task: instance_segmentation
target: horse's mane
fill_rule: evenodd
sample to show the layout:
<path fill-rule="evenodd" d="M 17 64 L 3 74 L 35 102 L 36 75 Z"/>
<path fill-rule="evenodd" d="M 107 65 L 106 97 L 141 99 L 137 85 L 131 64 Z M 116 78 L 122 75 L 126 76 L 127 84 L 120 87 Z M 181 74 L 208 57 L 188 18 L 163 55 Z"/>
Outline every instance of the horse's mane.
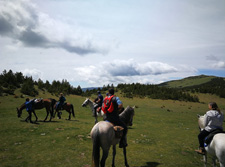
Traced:
<path fill-rule="evenodd" d="M 124 110 L 119 116 L 121 120 L 125 123 L 127 123 L 130 119 L 131 116 L 134 115 L 134 108 L 133 108 L 129 106 L 127 106 L 125 110 L 124 108 Z"/>

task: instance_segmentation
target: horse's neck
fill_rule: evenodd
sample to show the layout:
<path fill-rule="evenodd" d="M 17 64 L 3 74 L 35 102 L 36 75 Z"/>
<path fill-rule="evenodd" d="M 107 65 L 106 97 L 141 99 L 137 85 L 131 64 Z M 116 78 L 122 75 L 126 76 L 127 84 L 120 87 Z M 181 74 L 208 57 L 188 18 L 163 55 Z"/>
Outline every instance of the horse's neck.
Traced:
<path fill-rule="evenodd" d="M 198 119 L 199 126 L 202 130 L 203 129 L 205 128 L 204 119 L 205 116 L 200 116 L 199 121 Z"/>
<path fill-rule="evenodd" d="M 89 102 L 90 103 L 88 103 L 91 109 L 94 110 L 94 101 L 93 103 L 90 99 Z"/>
<path fill-rule="evenodd" d="M 21 105 L 19 109 L 19 110 L 23 111 L 22 110 L 26 108 L 26 107 L 25 103 Z"/>
<path fill-rule="evenodd" d="M 126 108 L 119 116 L 122 121 L 126 124 L 128 124 L 130 119 L 132 115 L 131 110 L 130 112 L 131 109 L 130 108 Z"/>

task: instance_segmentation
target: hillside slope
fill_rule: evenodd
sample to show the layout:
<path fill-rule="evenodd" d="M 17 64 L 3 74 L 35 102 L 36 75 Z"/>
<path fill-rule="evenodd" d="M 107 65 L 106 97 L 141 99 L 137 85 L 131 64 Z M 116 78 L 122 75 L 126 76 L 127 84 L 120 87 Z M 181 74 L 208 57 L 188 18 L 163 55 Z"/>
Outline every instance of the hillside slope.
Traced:
<path fill-rule="evenodd" d="M 174 80 L 162 83 L 157 86 L 163 86 L 171 88 L 184 88 L 194 86 L 200 85 L 211 81 L 213 79 L 218 77 L 215 76 L 200 75 L 198 76 L 193 76 L 178 80 Z"/>

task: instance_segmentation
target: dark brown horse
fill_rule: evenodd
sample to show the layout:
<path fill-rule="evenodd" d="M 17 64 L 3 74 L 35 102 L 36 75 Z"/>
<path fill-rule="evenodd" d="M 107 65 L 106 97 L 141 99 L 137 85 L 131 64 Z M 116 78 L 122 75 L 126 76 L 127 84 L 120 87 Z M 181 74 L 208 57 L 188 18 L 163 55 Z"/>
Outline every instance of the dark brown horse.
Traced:
<path fill-rule="evenodd" d="M 42 99 L 38 100 L 38 99 L 34 101 L 33 105 L 34 107 L 32 111 L 34 115 L 36 118 L 35 123 L 38 119 L 38 118 L 35 112 L 36 108 L 37 110 L 45 108 L 47 113 L 47 115 L 44 120 L 45 121 L 46 121 L 50 113 L 50 120 L 49 120 L 50 122 L 53 116 L 53 111 L 56 100 L 54 99 L 48 98 L 50 99 Z M 26 106 L 24 102 L 18 109 L 17 107 L 17 113 L 18 117 L 21 117 L 22 114 L 22 110 L 26 108 Z M 31 117 L 32 113 L 30 112 L 28 117 L 24 120 L 27 121 L 29 121 L 30 118 L 30 122 L 32 122 Z"/>
<path fill-rule="evenodd" d="M 66 110 L 69 114 L 68 120 L 71 120 L 71 112 L 74 118 L 75 116 L 73 104 L 68 103 L 64 103 L 61 107 L 57 107 L 57 104 L 55 104 L 54 108 L 55 110 L 54 117 L 57 112 L 57 115 L 60 120 L 61 118 L 61 114 L 63 114 L 59 111 L 61 110 Z"/>

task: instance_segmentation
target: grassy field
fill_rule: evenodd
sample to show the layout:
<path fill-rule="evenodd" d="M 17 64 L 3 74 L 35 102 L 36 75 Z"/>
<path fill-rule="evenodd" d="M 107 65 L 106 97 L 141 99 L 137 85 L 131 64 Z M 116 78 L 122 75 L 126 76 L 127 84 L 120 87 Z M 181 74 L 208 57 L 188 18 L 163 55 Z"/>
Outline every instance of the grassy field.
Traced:
<path fill-rule="evenodd" d="M 26 111 L 23 111 L 22 119 L 17 118 L 16 108 L 26 100 L 23 98 L 14 98 L 14 96 L 5 96 L 0 98 L 0 166 L 3 167 L 29 166 L 42 167 L 56 166 L 75 167 L 91 167 L 91 162 L 92 142 L 89 135 L 90 131 L 94 124 L 94 119 L 91 115 L 90 107 L 82 108 L 81 105 L 86 97 L 74 96 L 67 96 L 67 101 L 74 105 L 76 117 L 69 121 L 65 120 L 69 115 L 63 110 L 62 120 L 55 119 L 51 122 L 42 122 L 46 115 L 45 110 L 36 110 L 39 120 L 38 124 L 32 124 L 21 121 L 27 116 Z M 137 98 L 129 99 L 120 97 L 126 107 L 128 105 L 132 106 L 136 104 L 135 115 L 133 125 L 128 132 L 128 145 L 127 152 L 129 165 L 132 167 L 167 167 L 171 166 L 184 167 L 202 166 L 202 157 L 194 152 L 198 145 L 197 136 L 199 132 L 197 122 L 197 114 L 204 114 L 207 109 L 207 103 L 211 101 L 216 101 L 222 110 L 225 111 L 225 99 L 218 98 L 217 96 L 198 94 L 201 103 L 195 103 L 166 100 L 155 100 L 146 98 L 142 99 Z M 118 167 L 123 166 L 123 157 L 122 150 L 117 148 L 116 165 Z M 112 154 L 110 153 L 105 166 L 111 166 Z M 44 98 L 53 97 L 48 94 L 40 94 L 39 96 Z"/>
<path fill-rule="evenodd" d="M 167 87 L 174 88 L 178 88 L 194 86 L 199 85 L 206 83 L 210 81 L 214 78 L 217 78 L 214 76 L 209 76 L 201 75 L 199 76 L 189 77 L 179 80 L 175 80 L 163 83 L 162 85 Z"/>

